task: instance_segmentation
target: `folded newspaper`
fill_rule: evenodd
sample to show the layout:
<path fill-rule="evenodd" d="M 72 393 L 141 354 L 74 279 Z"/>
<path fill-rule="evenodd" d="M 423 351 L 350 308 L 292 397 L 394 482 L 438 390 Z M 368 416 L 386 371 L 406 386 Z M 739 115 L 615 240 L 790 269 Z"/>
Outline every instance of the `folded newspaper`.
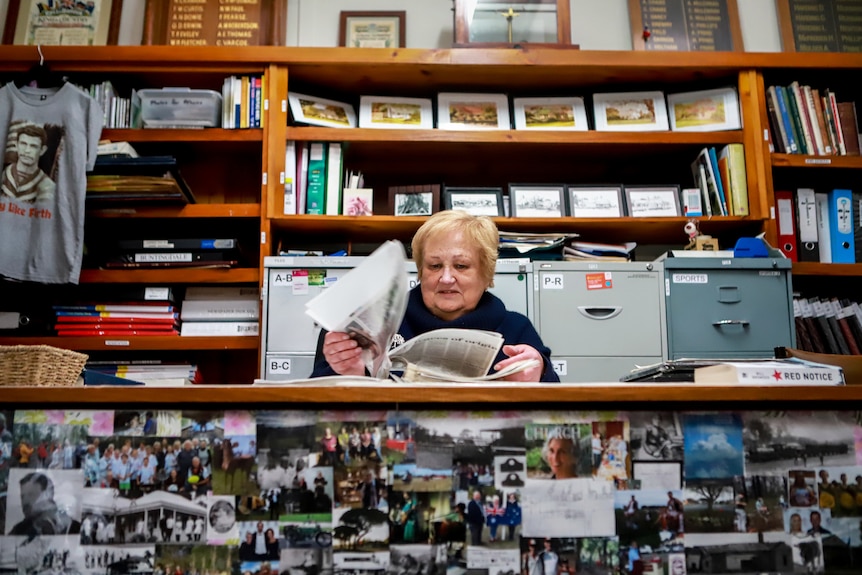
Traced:
<path fill-rule="evenodd" d="M 504 343 L 503 337 L 497 332 L 456 328 L 434 330 L 420 335 L 392 349 L 391 344 L 404 316 L 409 288 L 404 247 L 400 242 L 392 240 L 384 243 L 368 257 L 306 304 L 306 313 L 326 330 L 346 332 L 352 336 L 363 349 L 363 359 L 371 376 L 380 379 L 391 378 L 402 381 L 447 381 L 456 382 L 485 381 L 504 377 L 536 365 L 538 360 L 526 360 L 489 375 L 492 365 Z M 392 370 L 403 372 L 401 376 L 390 374 Z"/>

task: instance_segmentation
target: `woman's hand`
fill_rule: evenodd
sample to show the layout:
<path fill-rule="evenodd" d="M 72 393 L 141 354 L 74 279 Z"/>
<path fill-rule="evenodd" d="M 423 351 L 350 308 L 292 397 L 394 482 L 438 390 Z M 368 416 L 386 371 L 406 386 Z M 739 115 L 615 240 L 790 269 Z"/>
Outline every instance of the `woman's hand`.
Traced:
<path fill-rule="evenodd" d="M 528 382 L 539 382 L 545 369 L 543 356 L 533 347 L 525 344 L 518 345 L 503 345 L 502 352 L 509 357 L 497 363 L 494 367 L 495 371 L 499 371 L 514 363 L 525 360 L 532 359 L 536 359 L 538 363 L 534 366 L 500 379 L 507 381 Z"/>
<path fill-rule="evenodd" d="M 362 356 L 362 351 L 357 342 L 344 332 L 328 332 L 324 338 L 323 353 L 326 360 L 334 371 L 340 375 L 348 375 L 365 376 L 365 366 Z"/>

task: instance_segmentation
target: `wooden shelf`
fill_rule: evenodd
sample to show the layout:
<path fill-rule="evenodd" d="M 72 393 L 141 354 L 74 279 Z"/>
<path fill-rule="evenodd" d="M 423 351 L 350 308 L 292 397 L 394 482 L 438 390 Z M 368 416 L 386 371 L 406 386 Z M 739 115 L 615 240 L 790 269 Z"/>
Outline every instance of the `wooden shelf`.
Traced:
<path fill-rule="evenodd" d="M 60 337 L 56 336 L 32 337 L 23 336 L 21 337 L 0 337 L 0 345 L 46 345 L 79 351 L 101 351 L 150 350 L 154 351 L 175 350 L 243 350 L 258 349 L 259 338 L 246 336 L 216 337 L 149 336 L 117 337 Z"/>
<path fill-rule="evenodd" d="M 684 408 L 695 402 L 732 402 L 738 410 L 741 404 L 761 405 L 787 404 L 791 407 L 809 406 L 813 403 L 824 405 L 840 402 L 848 409 L 852 409 L 852 402 L 862 401 L 862 386 L 824 387 L 792 386 L 713 386 L 689 384 L 642 385 L 617 383 L 590 385 L 539 384 L 526 386 L 507 384 L 472 387 L 468 385 L 445 386 L 429 384 L 420 387 L 361 385 L 348 387 L 331 385 L 237 386 L 191 386 L 174 388 L 138 387 L 91 387 L 53 388 L 46 394 L 44 388 L 22 387 L 3 388 L 4 402 L 18 406 L 25 404 L 74 404 L 79 405 L 144 403 L 176 406 L 186 404 L 237 406 L 266 405 L 268 410 L 280 405 L 311 404 L 320 405 L 373 403 L 377 405 L 443 404 L 452 409 L 477 409 L 476 404 L 507 404 L 521 409 L 524 404 L 545 404 L 563 408 L 574 408 L 600 404 L 621 409 L 625 406 L 647 409 L 658 404 L 669 404 L 669 408 Z"/>
<path fill-rule="evenodd" d="M 841 264 L 825 263 L 803 262 L 794 262 L 792 265 L 792 274 L 795 276 L 817 276 L 848 277 L 862 277 L 862 263 L 858 264 Z"/>
<path fill-rule="evenodd" d="M 233 129 L 207 128 L 205 129 L 104 129 L 101 138 L 116 141 L 127 141 L 131 143 L 162 142 L 263 142 L 263 129 Z"/>
<path fill-rule="evenodd" d="M 288 127 L 287 139 L 299 141 L 339 141 L 343 142 L 402 146 L 406 145 L 451 144 L 499 144 L 510 146 L 517 144 L 530 145 L 614 146 L 649 145 L 685 146 L 700 145 L 722 145 L 742 142 L 744 138 L 740 130 L 717 132 L 599 132 L 594 130 L 579 132 L 555 131 L 495 130 L 485 131 L 464 131 L 435 129 L 427 130 L 401 130 L 356 128 L 350 129 L 307 127 Z"/>
<path fill-rule="evenodd" d="M 557 219 L 525 218 L 494 218 L 500 230 L 522 232 L 558 232 L 594 236 L 611 233 L 620 234 L 620 230 L 625 230 L 625 237 L 620 237 L 618 241 L 636 241 L 649 244 L 671 243 L 683 245 L 685 237 L 683 227 L 689 219 L 683 217 L 669 218 L 604 218 L 598 219 L 565 217 Z M 275 217 L 272 222 L 281 232 L 303 236 L 352 237 L 378 241 L 395 238 L 404 240 L 410 238 L 424 221 L 425 217 L 367 216 L 327 216 L 299 215 Z M 700 228 L 703 233 L 719 236 L 726 233 L 760 229 L 762 221 L 754 219 L 730 216 L 700 220 Z"/>
<path fill-rule="evenodd" d="M 793 154 L 771 154 L 772 166 L 779 168 L 823 168 L 862 169 L 862 156 L 816 156 Z"/>
<path fill-rule="evenodd" d="M 79 283 L 83 284 L 106 283 L 194 284 L 203 283 L 223 284 L 228 283 L 258 283 L 260 278 L 260 270 L 255 268 L 210 269 L 177 268 L 175 269 L 152 269 L 108 270 L 86 269 L 81 271 Z"/>
<path fill-rule="evenodd" d="M 96 218 L 126 218 L 130 217 L 139 218 L 227 218 L 231 217 L 248 218 L 259 218 L 261 214 L 260 203 L 223 204 L 203 203 L 180 206 L 129 206 L 96 208 L 87 210 L 87 217 Z"/>

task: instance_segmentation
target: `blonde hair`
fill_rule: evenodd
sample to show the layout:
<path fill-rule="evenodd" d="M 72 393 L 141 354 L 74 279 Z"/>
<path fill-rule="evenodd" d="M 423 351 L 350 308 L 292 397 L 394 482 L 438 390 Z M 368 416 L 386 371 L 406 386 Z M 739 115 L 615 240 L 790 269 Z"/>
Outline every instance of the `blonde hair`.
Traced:
<path fill-rule="evenodd" d="M 491 218 L 484 216 L 474 216 L 463 210 L 444 210 L 432 215 L 416 232 L 411 243 L 413 259 L 416 264 L 419 280 L 422 280 L 424 253 L 425 246 L 429 238 L 442 234 L 451 236 L 459 232 L 463 234 L 466 240 L 477 247 L 479 262 L 478 266 L 480 274 L 487 282 L 489 287 L 493 287 L 493 280 L 496 269 L 496 263 L 499 245 L 499 233 L 496 225 Z"/>

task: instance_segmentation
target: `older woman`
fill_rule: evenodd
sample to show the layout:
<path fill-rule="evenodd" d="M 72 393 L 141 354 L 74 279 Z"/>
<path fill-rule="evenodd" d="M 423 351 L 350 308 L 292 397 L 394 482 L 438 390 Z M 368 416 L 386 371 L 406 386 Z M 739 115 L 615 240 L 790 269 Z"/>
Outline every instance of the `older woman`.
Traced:
<path fill-rule="evenodd" d="M 409 294 L 407 309 L 395 340 L 405 341 L 428 331 L 444 328 L 463 328 L 496 331 L 503 336 L 505 343 L 492 369 L 500 370 L 515 362 L 530 359 L 540 360 L 538 365 L 504 378 L 509 381 L 538 382 L 559 382 L 558 377 L 551 366 L 550 352 L 527 317 L 507 310 L 501 300 L 486 290 L 493 285 L 499 239 L 497 227 L 490 218 L 474 216 L 462 211 L 442 211 L 430 217 L 413 236 L 412 248 L 420 282 Z M 332 375 L 365 375 L 365 366 L 361 357 L 361 348 L 347 333 L 332 332 L 325 335 L 322 347 L 323 360 L 315 365 L 312 377 Z"/>

